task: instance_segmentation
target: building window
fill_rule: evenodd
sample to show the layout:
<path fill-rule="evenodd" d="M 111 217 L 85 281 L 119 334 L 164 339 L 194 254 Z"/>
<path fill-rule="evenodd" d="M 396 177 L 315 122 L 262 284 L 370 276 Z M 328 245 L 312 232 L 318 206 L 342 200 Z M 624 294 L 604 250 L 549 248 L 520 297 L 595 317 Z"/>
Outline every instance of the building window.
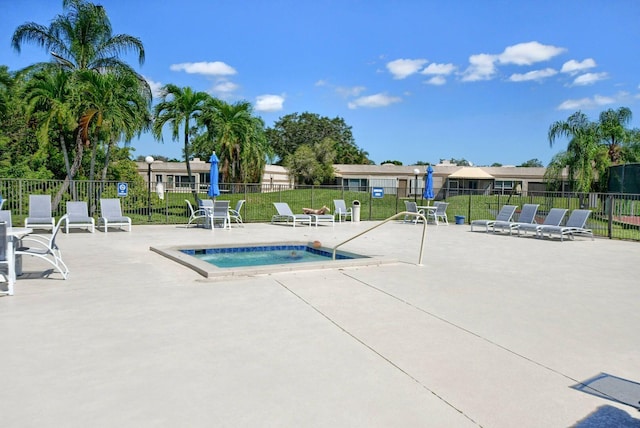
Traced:
<path fill-rule="evenodd" d="M 505 181 L 497 180 L 495 181 L 494 182 L 494 191 L 497 193 L 501 193 L 510 192 L 514 187 L 514 181 Z"/>
<path fill-rule="evenodd" d="M 194 178 L 193 176 L 191 181 L 189 180 L 189 176 L 175 175 L 174 178 L 176 187 L 186 187 L 191 188 L 193 183 L 194 185 L 195 183 L 195 176 Z"/>
<path fill-rule="evenodd" d="M 347 179 L 343 179 L 343 186 L 346 190 L 353 191 L 367 191 L 367 179 L 358 179 L 351 178 Z"/>

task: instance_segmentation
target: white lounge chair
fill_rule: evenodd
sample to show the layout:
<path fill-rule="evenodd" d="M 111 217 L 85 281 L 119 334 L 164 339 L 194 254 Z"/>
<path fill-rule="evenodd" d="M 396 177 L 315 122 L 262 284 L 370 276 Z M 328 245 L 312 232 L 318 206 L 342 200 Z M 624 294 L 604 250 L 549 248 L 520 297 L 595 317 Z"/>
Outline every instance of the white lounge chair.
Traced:
<path fill-rule="evenodd" d="M 229 208 L 229 214 L 230 220 L 234 221 L 238 224 L 242 225 L 243 223 L 242 217 L 240 212 L 245 200 L 239 200 L 236 204 L 235 208 L 233 209 Z"/>
<path fill-rule="evenodd" d="M 34 235 L 28 235 L 22 238 L 15 252 L 16 256 L 29 256 L 36 257 L 47 262 L 54 267 L 57 271 L 61 273 L 65 280 L 69 272 L 68 268 L 62 259 L 61 252 L 55 241 L 58 233 L 62 226 L 63 222 L 67 222 L 67 216 L 66 214 L 59 219 L 50 236 Z"/>
<path fill-rule="evenodd" d="M 589 235 L 593 241 L 594 239 L 593 233 L 591 229 L 586 229 L 585 227 L 587 220 L 591 214 L 591 210 L 581 209 L 572 211 L 565 225 L 563 226 L 543 226 L 538 231 L 539 236 L 542 237 L 546 234 L 548 234 L 550 239 L 554 235 L 559 235 L 561 242 L 567 235 L 572 241 L 576 235 Z"/>
<path fill-rule="evenodd" d="M 123 227 L 128 226 L 128 231 L 131 232 L 132 225 L 131 224 L 131 217 L 123 216 L 119 199 L 100 199 L 100 203 L 101 215 L 98 220 L 98 229 L 102 223 L 104 227 L 104 232 L 108 233 L 108 227 L 113 226 Z"/>
<path fill-rule="evenodd" d="M 334 206 L 335 206 L 334 215 L 338 217 L 338 222 L 346 221 L 348 218 L 352 220 L 352 207 L 347 208 L 344 200 L 333 200 Z"/>
<path fill-rule="evenodd" d="M 406 214 L 404 218 L 404 222 L 409 221 L 413 222 L 416 225 L 421 218 L 417 214 L 424 216 L 425 214 L 423 210 L 417 208 L 417 203 L 412 201 L 404 201 L 405 205 L 405 211 L 412 213 L 416 215 Z"/>
<path fill-rule="evenodd" d="M 448 218 L 446 212 L 447 206 L 448 208 L 449 203 L 445 202 L 434 202 L 435 210 L 428 210 L 425 215 L 426 215 L 427 219 L 433 218 L 436 225 L 440 224 L 439 223 L 439 219 L 448 225 Z"/>
<path fill-rule="evenodd" d="M 55 226 L 55 220 L 52 214 L 51 195 L 29 195 L 29 212 L 28 216 L 25 220 L 25 227 L 36 229 L 49 229 L 53 230 Z"/>
<path fill-rule="evenodd" d="M 504 205 L 500 210 L 495 220 L 482 219 L 476 220 L 471 221 L 471 231 L 473 231 L 474 226 L 485 226 L 485 232 L 489 232 L 489 228 L 493 226 L 497 221 L 504 222 L 510 222 L 517 207 L 513 205 Z"/>
<path fill-rule="evenodd" d="M 287 203 L 273 203 L 276 209 L 278 214 L 272 216 L 271 223 L 280 222 L 292 223 L 293 227 L 295 227 L 296 223 L 306 223 L 311 226 L 312 219 L 311 215 L 303 214 L 294 214 Z"/>
<path fill-rule="evenodd" d="M 65 233 L 69 233 L 69 228 L 87 228 L 88 232 L 94 233 L 95 229 L 95 222 L 94 218 L 89 216 L 87 203 L 83 201 L 70 201 L 66 203 L 67 209 L 67 218 L 65 222 Z"/>
<path fill-rule="evenodd" d="M 194 208 L 190 201 L 185 199 L 189 210 L 190 216 L 188 220 L 187 227 L 189 227 L 192 223 L 196 225 L 201 224 L 203 227 L 207 214 L 204 209 L 200 208 L 196 210 Z"/>
<path fill-rule="evenodd" d="M 567 209 L 559 208 L 552 208 L 547 215 L 544 220 L 542 224 L 528 223 L 518 223 L 516 229 L 519 236 L 522 231 L 525 235 L 529 232 L 533 232 L 537 238 L 539 235 L 539 231 L 542 227 L 547 226 L 559 226 L 567 212 Z"/>
<path fill-rule="evenodd" d="M 9 284 L 7 290 L 0 289 L 0 294 L 12 294 L 12 290 L 10 289 L 9 278 L 9 265 L 11 262 L 9 259 L 8 249 L 7 228 L 11 226 L 1 219 L 0 220 L 0 282 Z"/>
<path fill-rule="evenodd" d="M 507 221 L 496 221 L 493 226 L 493 232 L 496 233 L 499 228 L 500 232 L 508 229 L 510 236 L 515 229 L 516 231 L 520 224 L 534 224 L 539 204 L 524 204 L 519 216 L 517 222 Z"/>

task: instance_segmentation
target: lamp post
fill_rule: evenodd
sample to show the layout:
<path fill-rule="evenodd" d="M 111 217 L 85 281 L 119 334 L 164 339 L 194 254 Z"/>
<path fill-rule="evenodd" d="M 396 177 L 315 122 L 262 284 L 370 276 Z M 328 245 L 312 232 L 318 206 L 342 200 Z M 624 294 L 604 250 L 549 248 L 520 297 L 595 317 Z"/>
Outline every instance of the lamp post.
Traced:
<path fill-rule="evenodd" d="M 415 187 L 414 198 L 414 202 L 418 203 L 417 202 L 418 182 L 418 175 L 420 174 L 420 170 L 417 168 L 414 169 L 415 179 Z"/>
<path fill-rule="evenodd" d="M 151 166 L 155 159 L 151 156 L 145 156 L 145 161 L 148 165 L 148 218 L 149 224 L 151 221 Z"/>

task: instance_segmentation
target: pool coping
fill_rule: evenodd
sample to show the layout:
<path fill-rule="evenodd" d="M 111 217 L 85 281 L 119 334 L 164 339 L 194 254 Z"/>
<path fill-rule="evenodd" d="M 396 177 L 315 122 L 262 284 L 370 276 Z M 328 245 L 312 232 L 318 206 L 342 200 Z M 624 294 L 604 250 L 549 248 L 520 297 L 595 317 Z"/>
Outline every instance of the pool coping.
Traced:
<path fill-rule="evenodd" d="M 259 246 L 300 245 L 314 247 L 313 242 L 305 241 L 279 241 L 275 242 L 264 242 L 214 245 L 208 244 L 185 244 L 163 247 L 151 246 L 150 250 L 193 270 L 208 279 L 222 279 L 237 278 L 288 272 L 330 269 L 339 269 L 382 265 L 398 263 L 398 260 L 386 257 L 374 256 L 369 256 L 365 254 L 356 254 L 361 258 L 322 261 L 306 262 L 291 264 L 279 264 L 259 266 L 228 268 L 220 268 L 183 252 L 181 250 L 189 249 L 196 250 L 214 248 L 237 248 Z M 316 247 L 314 248 L 332 253 L 334 249 L 326 247 Z M 347 255 L 354 254 L 346 251 L 338 250 L 339 254 Z"/>

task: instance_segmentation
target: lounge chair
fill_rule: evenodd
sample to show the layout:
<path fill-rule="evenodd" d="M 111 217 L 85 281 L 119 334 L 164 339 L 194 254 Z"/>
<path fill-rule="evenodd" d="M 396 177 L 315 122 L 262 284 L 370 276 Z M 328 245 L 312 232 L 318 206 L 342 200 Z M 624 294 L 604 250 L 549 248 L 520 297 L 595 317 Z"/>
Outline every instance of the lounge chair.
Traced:
<path fill-rule="evenodd" d="M 210 221 L 212 230 L 215 226 L 216 221 L 222 222 L 222 229 L 230 229 L 230 219 L 229 210 L 230 202 L 227 200 L 217 200 L 213 202 L 213 208 L 210 209 L 208 214 Z"/>
<path fill-rule="evenodd" d="M 88 232 L 94 233 L 95 229 L 95 222 L 94 218 L 89 216 L 87 203 L 83 201 L 70 201 L 66 203 L 67 209 L 67 218 L 65 222 L 65 233 L 69 233 L 69 228 L 87 228 Z"/>
<path fill-rule="evenodd" d="M 201 208 L 195 210 L 189 200 L 185 200 L 189 210 L 190 216 L 188 220 L 187 227 L 189 227 L 193 222 L 196 226 L 200 223 L 203 227 L 207 214 L 205 210 Z"/>
<path fill-rule="evenodd" d="M 515 230 L 522 224 L 534 224 L 539 204 L 524 204 L 519 216 L 517 222 L 507 221 L 496 221 L 493 226 L 493 232 L 495 233 L 499 230 L 501 231 L 508 230 L 510 235 Z"/>
<path fill-rule="evenodd" d="M 404 218 L 405 222 L 409 220 L 416 224 L 421 219 L 420 215 L 424 216 L 424 211 L 417 208 L 417 203 L 410 201 L 405 201 L 405 211 L 416 214 L 406 214 Z"/>
<path fill-rule="evenodd" d="M 122 215 L 121 205 L 119 199 L 100 199 L 100 203 L 101 215 L 98 220 L 98 229 L 102 223 L 104 227 L 104 232 L 107 233 L 110 226 L 116 226 L 121 227 L 128 226 L 130 233 L 131 231 L 131 218 Z"/>
<path fill-rule="evenodd" d="M 426 215 L 427 219 L 433 218 L 436 225 L 440 224 L 439 223 L 439 219 L 447 225 L 449 224 L 446 212 L 447 206 L 448 208 L 449 203 L 445 202 L 434 202 L 435 210 L 427 210 Z"/>
<path fill-rule="evenodd" d="M 591 210 L 579 209 L 572 211 L 565 225 L 563 226 L 543 226 L 538 231 L 539 236 L 542 237 L 546 234 L 548 234 L 550 239 L 554 235 L 559 235 L 561 242 L 567 235 L 572 241 L 575 235 L 581 234 L 590 236 L 593 241 L 594 239 L 593 233 L 591 229 L 586 229 L 585 227 L 587 220 L 591 214 Z"/>
<path fill-rule="evenodd" d="M 559 226 L 567 212 L 567 209 L 559 208 L 552 208 L 547 215 L 544 220 L 542 224 L 530 223 L 518 223 L 516 229 L 520 236 L 520 232 L 524 232 L 525 236 L 528 232 L 534 232 L 536 237 L 539 237 L 539 231 L 542 227 L 547 226 Z"/>
<path fill-rule="evenodd" d="M 489 227 L 493 228 L 493 226 L 497 221 L 502 222 L 510 222 L 517 207 L 513 205 L 504 205 L 500 210 L 495 220 L 482 219 L 476 220 L 471 221 L 471 231 L 473 231 L 474 226 L 485 226 L 485 232 L 489 232 Z"/>
<path fill-rule="evenodd" d="M 347 208 L 344 200 L 333 200 L 334 206 L 335 206 L 334 215 L 338 217 L 338 222 L 346 221 L 348 217 L 349 219 L 353 220 L 352 215 L 352 207 Z"/>
<path fill-rule="evenodd" d="M 287 203 L 273 203 L 277 211 L 277 214 L 272 216 L 271 223 L 278 222 L 286 222 L 287 224 L 292 223 L 295 228 L 296 222 L 301 223 L 306 223 L 311 226 L 312 219 L 311 215 L 303 214 L 294 214 Z"/>
<path fill-rule="evenodd" d="M 11 262 L 9 258 L 9 254 L 7 234 L 7 228 L 10 227 L 6 222 L 0 219 L 0 282 L 4 282 L 9 283 L 9 266 Z M 12 290 L 7 287 L 7 291 L 0 289 L 0 294 L 12 294 Z M 7 286 L 10 287 L 10 284 Z"/>
<path fill-rule="evenodd" d="M 245 200 L 239 200 L 236 204 L 235 208 L 233 209 L 229 208 L 229 214 L 230 220 L 234 221 L 238 224 L 242 225 L 243 223 L 242 217 L 240 212 Z"/>
<path fill-rule="evenodd" d="M 0 210 L 0 222 L 5 222 L 7 225 L 7 227 L 12 227 L 12 223 L 11 210 Z"/>
<path fill-rule="evenodd" d="M 66 214 L 59 219 L 50 236 L 34 235 L 28 235 L 22 238 L 15 252 L 16 256 L 29 256 L 36 257 L 52 265 L 57 271 L 61 273 L 65 280 L 69 272 L 68 268 L 62 259 L 61 252 L 55 241 L 58 233 L 62 226 L 63 222 L 66 222 L 68 216 Z"/>
<path fill-rule="evenodd" d="M 55 220 L 52 214 L 51 195 L 29 195 L 29 212 L 28 216 L 25 220 L 25 227 L 36 229 L 49 229 L 53 230 L 55 226 Z"/>

